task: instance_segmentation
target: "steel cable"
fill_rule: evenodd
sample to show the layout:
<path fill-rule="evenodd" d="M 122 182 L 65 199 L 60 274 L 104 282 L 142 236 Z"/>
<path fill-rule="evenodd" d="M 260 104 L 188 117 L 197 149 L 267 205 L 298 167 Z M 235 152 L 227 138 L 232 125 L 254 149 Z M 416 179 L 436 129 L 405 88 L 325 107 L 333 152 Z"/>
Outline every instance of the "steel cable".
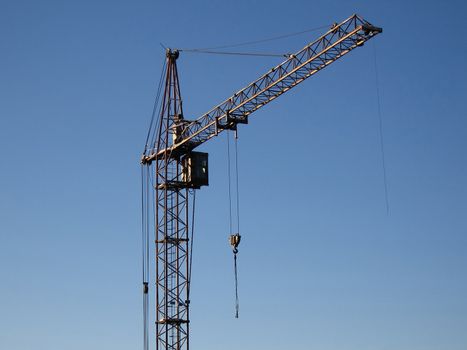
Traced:
<path fill-rule="evenodd" d="M 331 25 L 324 25 L 318 27 L 296 32 L 281 35 L 263 39 L 256 40 L 233 44 L 225 45 L 203 48 L 195 48 L 179 49 L 179 51 L 194 53 L 203 53 L 207 54 L 228 55 L 249 56 L 270 57 L 288 57 L 291 55 L 288 53 L 276 53 L 254 52 L 237 52 L 215 51 L 211 51 L 213 50 L 245 46 L 257 44 L 286 38 L 320 30 L 325 28 L 329 28 Z"/>
<path fill-rule="evenodd" d="M 190 300 L 191 280 L 192 271 L 193 247 L 194 232 L 195 214 L 196 193 L 195 189 L 194 191 L 193 189 L 193 199 L 192 212 L 191 229 L 190 246 L 190 250 L 188 278 L 188 286 L 187 291 L 188 301 Z"/>
<path fill-rule="evenodd" d="M 236 136 L 235 141 L 235 161 L 236 181 L 236 198 L 237 218 L 237 232 L 240 233 L 240 219 L 239 206 L 240 208 L 239 201 L 239 180 L 238 161 L 238 139 Z"/>
<path fill-rule="evenodd" d="M 237 232 L 234 236 L 233 232 L 232 207 L 231 172 L 230 135 L 227 131 L 227 149 L 228 171 L 228 183 L 229 205 L 229 222 L 230 242 L 232 246 L 233 250 L 234 260 L 234 271 L 235 293 L 235 318 L 239 318 L 239 307 L 238 284 L 238 277 L 237 258 L 238 250 L 237 248 L 240 241 L 240 226 L 239 203 L 239 187 L 238 164 L 238 143 L 237 134 L 235 137 L 235 146 L 234 150 L 235 154 L 235 175 L 236 197 L 236 216 Z M 233 240 L 233 237 L 238 237 L 238 241 Z"/>
<path fill-rule="evenodd" d="M 238 318 L 239 316 L 239 306 L 238 287 L 238 278 L 237 259 L 237 254 L 238 253 L 234 252 L 234 265 L 235 283 L 235 318 Z"/>
<path fill-rule="evenodd" d="M 144 153 L 146 152 L 149 146 L 149 141 L 151 137 L 151 142 L 154 138 L 156 133 L 153 127 L 156 114 L 157 106 L 159 106 L 159 101 L 163 83 L 163 79 L 165 71 L 166 61 L 167 60 L 164 60 L 159 81 L 152 113 L 150 124 L 148 131 L 146 140 L 145 145 Z M 153 142 L 150 143 L 153 144 Z"/>
<path fill-rule="evenodd" d="M 250 41 L 233 44 L 211 47 L 197 49 L 202 51 L 205 50 L 209 50 L 229 48 L 252 45 L 265 42 L 277 40 L 300 35 L 306 33 L 312 32 L 326 28 L 330 27 L 331 26 L 327 24 L 322 26 L 301 31 L 281 35 L 268 38 L 261 39 Z"/>
<path fill-rule="evenodd" d="M 209 54 L 226 55 L 248 56 L 269 57 L 289 57 L 290 54 L 265 53 L 251 52 L 234 52 L 216 51 L 197 49 L 179 49 L 180 52 L 199 53 Z"/>
<path fill-rule="evenodd" d="M 377 103 L 378 109 L 379 130 L 380 142 L 380 146 L 382 161 L 382 165 L 384 185 L 385 197 L 386 209 L 388 215 L 389 213 L 389 202 L 388 193 L 387 178 L 386 165 L 385 154 L 383 128 L 383 124 L 381 108 L 381 101 L 379 83 L 378 68 L 377 61 L 376 48 L 376 44 L 373 43 L 374 55 L 375 80 L 376 86 Z"/>
<path fill-rule="evenodd" d="M 231 169 L 230 148 L 230 134 L 227 130 L 227 150 L 228 170 L 228 188 L 229 208 L 229 234 L 233 234 L 232 213 L 232 205 L 231 184 Z"/>
<path fill-rule="evenodd" d="M 148 318 L 149 312 L 149 299 L 148 295 L 149 271 L 149 208 L 148 204 L 149 192 L 149 178 L 148 174 L 149 168 L 141 164 L 141 187 L 142 193 L 141 197 L 142 213 L 142 262 L 143 306 L 143 346 L 144 350 L 149 350 L 149 322 Z"/>

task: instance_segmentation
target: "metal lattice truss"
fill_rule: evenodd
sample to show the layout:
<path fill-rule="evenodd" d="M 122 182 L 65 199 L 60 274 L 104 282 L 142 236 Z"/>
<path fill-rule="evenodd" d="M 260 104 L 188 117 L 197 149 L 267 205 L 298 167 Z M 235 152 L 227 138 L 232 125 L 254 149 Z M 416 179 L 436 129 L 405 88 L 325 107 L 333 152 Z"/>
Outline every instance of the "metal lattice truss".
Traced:
<path fill-rule="evenodd" d="M 182 134 L 183 136 L 167 148 L 161 147 L 146 153 L 143 157 L 143 163 L 162 158 L 167 154 L 186 153 L 215 136 L 224 129 L 236 129 L 237 123 L 247 123 L 250 114 L 278 97 L 306 79 L 324 68 L 357 47 L 361 46 L 374 36 L 382 32 L 381 28 L 376 27 L 357 15 L 353 15 L 341 23 L 333 25 L 329 31 L 315 41 L 309 44 L 295 54 L 289 55 L 289 58 L 274 68 L 196 120 L 190 122 L 184 121 Z"/>
<path fill-rule="evenodd" d="M 180 157 L 172 157 L 167 154 L 156 162 L 156 182 L 155 186 L 156 210 L 155 216 L 156 228 L 156 349 L 179 350 L 183 348 L 188 349 L 189 321 L 189 280 L 188 273 L 189 263 L 188 214 L 189 192 L 188 188 L 182 185 L 181 162 Z M 173 126 L 179 118 L 183 118 L 182 107 L 176 64 L 177 54 L 167 53 L 168 60 L 164 95 L 157 133 L 157 149 L 166 148 L 173 142 L 175 130 Z"/>

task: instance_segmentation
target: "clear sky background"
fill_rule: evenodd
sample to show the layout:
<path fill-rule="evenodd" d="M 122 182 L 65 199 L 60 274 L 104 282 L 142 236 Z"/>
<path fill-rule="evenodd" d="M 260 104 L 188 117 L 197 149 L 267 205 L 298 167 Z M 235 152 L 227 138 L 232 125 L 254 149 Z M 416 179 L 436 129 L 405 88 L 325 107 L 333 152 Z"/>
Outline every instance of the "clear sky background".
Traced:
<path fill-rule="evenodd" d="M 223 135 L 200 149 L 210 153 L 211 185 L 198 193 L 192 296 L 191 349 L 448 350 L 467 350 L 467 112 L 466 1 L 275 1 L 151 1 L 147 0 L 53 1 L 0 0 L 0 349 L 14 350 L 142 349 L 140 238 L 140 159 L 165 52 L 158 43 L 173 47 L 207 47 L 265 38 L 317 27 L 342 20 L 357 12 L 385 32 L 251 116 L 249 125 L 240 127 L 239 151 L 242 241 L 239 258 L 241 317 L 235 320 L 232 257 L 228 242 L 228 220 L 226 142 Z M 281 61 L 275 58 L 211 56 L 185 53 L 178 61 L 186 118 L 195 118 Z M 293 52 L 322 34 L 318 32 L 245 48 L 250 51 Z M 386 213 L 376 94 L 375 57 L 378 66 L 390 207 Z"/>

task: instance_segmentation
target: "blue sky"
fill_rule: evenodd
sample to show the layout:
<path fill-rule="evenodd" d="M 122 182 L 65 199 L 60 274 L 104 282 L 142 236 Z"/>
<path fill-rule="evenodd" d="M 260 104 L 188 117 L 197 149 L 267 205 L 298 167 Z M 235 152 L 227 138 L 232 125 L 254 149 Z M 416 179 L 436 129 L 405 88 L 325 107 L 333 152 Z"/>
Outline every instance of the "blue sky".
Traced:
<path fill-rule="evenodd" d="M 465 350 L 467 321 L 467 170 L 466 69 L 467 47 L 465 21 L 467 6 L 463 1 L 245 1 L 226 2 L 206 1 L 16 1 L 1 1 L 0 22 L 0 153 L 1 161 L 0 204 L 0 348 L 12 350 L 99 349 L 141 348 L 142 326 L 140 287 L 140 189 L 139 164 L 164 55 L 161 45 L 183 48 L 207 47 L 265 38 L 333 23 L 356 13 L 384 29 L 384 33 L 251 116 L 250 125 L 241 127 L 239 145 L 242 243 L 239 252 L 241 319 L 234 320 L 232 256 L 228 243 L 226 140 L 221 136 L 200 149 L 210 153 L 210 186 L 199 192 L 192 292 L 192 348 L 221 349 L 420 350 Z M 195 118 L 279 62 L 274 58 L 206 56 L 185 53 L 178 61 L 186 117 Z M 390 211 L 386 213 L 378 124 L 375 72 L 375 51 L 379 75 Z M 320 35 L 315 33 L 245 48 L 251 51 L 292 52 Z"/>

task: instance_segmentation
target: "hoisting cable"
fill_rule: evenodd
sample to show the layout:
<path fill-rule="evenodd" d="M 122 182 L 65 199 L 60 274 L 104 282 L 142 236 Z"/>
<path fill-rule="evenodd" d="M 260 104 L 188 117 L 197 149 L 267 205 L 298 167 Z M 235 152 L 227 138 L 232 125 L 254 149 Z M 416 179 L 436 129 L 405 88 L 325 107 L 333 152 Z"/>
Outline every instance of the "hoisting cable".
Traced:
<path fill-rule="evenodd" d="M 240 216 L 239 212 L 240 208 L 239 201 L 239 180 L 238 161 L 238 138 L 236 133 L 235 140 L 235 161 L 236 181 L 236 205 L 237 213 L 236 211 L 237 217 L 237 232 L 240 232 Z"/>
<path fill-rule="evenodd" d="M 377 102 L 378 110 L 379 130 L 380 146 L 382 161 L 382 165 L 384 184 L 385 197 L 386 209 L 388 216 L 389 214 L 389 203 L 388 194 L 387 177 L 385 155 L 384 143 L 383 132 L 383 124 L 381 108 L 381 101 L 379 83 L 378 69 L 377 60 L 376 50 L 376 46 L 373 42 L 374 56 L 375 79 L 376 87 Z"/>
<path fill-rule="evenodd" d="M 230 235 L 229 240 L 231 246 L 232 246 L 234 257 L 234 265 L 235 287 L 235 318 L 239 318 L 239 307 L 238 286 L 238 275 L 237 262 L 238 246 L 241 240 L 241 236 L 237 233 L 237 234 Z"/>
<path fill-rule="evenodd" d="M 230 134 L 227 130 L 227 150 L 228 170 L 228 188 L 229 208 L 229 232 L 231 235 L 233 231 L 232 218 L 232 204 L 231 183 L 231 170 L 230 149 Z"/>
<path fill-rule="evenodd" d="M 237 233 L 233 233 L 232 206 L 231 176 L 231 168 L 230 145 L 230 137 L 228 132 L 227 135 L 227 148 L 228 170 L 228 175 L 229 203 L 229 227 L 230 231 L 229 242 L 232 248 L 234 260 L 234 271 L 235 293 L 235 318 L 239 318 L 239 308 L 238 285 L 238 274 L 237 261 L 238 247 L 241 240 L 241 237 L 239 233 L 239 191 L 238 184 L 239 186 L 238 175 L 238 156 L 237 137 L 235 137 L 235 170 L 236 176 L 235 180 L 236 184 L 236 212 L 237 218 L 236 222 L 237 226 Z"/>
<path fill-rule="evenodd" d="M 143 295 L 143 344 L 144 350 L 149 350 L 149 296 L 148 292 L 149 286 L 149 226 L 150 219 L 149 210 L 150 210 L 148 201 L 150 197 L 149 176 L 150 167 L 141 165 L 141 176 L 142 192 L 141 196 L 142 212 L 142 273 Z"/>
<path fill-rule="evenodd" d="M 154 213 L 154 197 L 151 195 L 153 186 L 152 171 L 152 167 L 142 164 L 141 167 L 141 188 L 142 192 L 141 196 L 142 214 L 142 264 L 143 310 L 143 346 L 144 350 L 149 350 L 149 300 L 150 252 L 150 242 L 149 238 L 150 232 L 150 223 L 152 219 L 150 212 Z M 155 138 L 157 134 L 158 123 L 155 123 L 156 119 L 156 114 L 160 116 L 160 110 L 162 107 L 159 103 L 161 93 L 164 80 L 164 76 L 166 68 L 166 60 L 164 60 L 158 85 L 149 127 L 144 147 L 143 156 L 150 148 L 155 147 Z M 159 113 L 156 112 L 159 105 Z"/>
<path fill-rule="evenodd" d="M 196 190 L 193 190 L 193 200 L 192 211 L 191 226 L 190 245 L 188 274 L 187 294 L 188 302 L 190 301 L 191 279 L 192 274 L 193 246 L 194 233 L 195 219 L 195 214 L 196 194 Z"/>

